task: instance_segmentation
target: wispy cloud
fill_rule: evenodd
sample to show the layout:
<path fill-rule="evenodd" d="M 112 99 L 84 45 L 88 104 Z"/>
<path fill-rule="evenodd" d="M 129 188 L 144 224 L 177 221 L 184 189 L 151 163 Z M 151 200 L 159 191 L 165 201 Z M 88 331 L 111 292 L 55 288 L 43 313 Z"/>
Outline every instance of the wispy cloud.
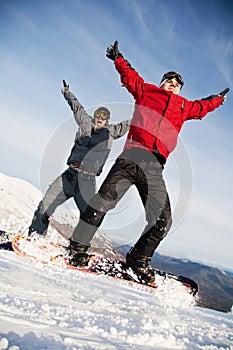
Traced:
<path fill-rule="evenodd" d="M 17 108 L 16 109 L 12 106 L 0 103 L 1 127 L 1 145 L 7 150 L 8 147 L 15 148 L 18 153 L 19 149 L 24 155 L 28 155 L 33 156 L 37 158 L 41 156 L 42 145 L 45 145 L 48 138 L 50 136 L 51 130 L 48 129 L 48 126 L 41 123 L 38 119 L 34 119 L 29 115 L 22 111 Z"/>
<path fill-rule="evenodd" d="M 233 67 L 231 61 L 233 57 L 233 38 L 228 39 L 223 37 L 225 36 L 221 35 L 215 33 L 209 36 L 207 40 L 207 46 L 208 52 L 210 56 L 210 60 L 212 58 L 213 63 L 217 66 L 219 70 L 222 74 L 224 79 L 230 84 L 232 83 L 233 75 Z"/>

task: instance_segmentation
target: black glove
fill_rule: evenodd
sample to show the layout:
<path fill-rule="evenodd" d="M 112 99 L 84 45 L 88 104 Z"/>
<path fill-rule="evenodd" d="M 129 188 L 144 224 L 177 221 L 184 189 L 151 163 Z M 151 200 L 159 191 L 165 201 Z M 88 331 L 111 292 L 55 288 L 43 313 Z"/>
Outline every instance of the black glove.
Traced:
<path fill-rule="evenodd" d="M 222 96 L 223 100 L 222 99 L 222 103 L 223 105 L 226 100 L 227 96 L 226 95 L 229 91 L 231 89 L 227 88 L 218 94 L 220 95 L 218 96 Z"/>
<path fill-rule="evenodd" d="M 203 100 L 207 100 L 209 101 L 217 97 L 221 97 L 220 96 L 223 98 L 222 103 L 222 104 L 224 103 L 226 99 L 226 95 L 229 91 L 231 89 L 227 88 L 221 92 L 217 95 L 211 95 L 207 97 L 202 99 Z"/>
<path fill-rule="evenodd" d="M 112 45 L 106 49 L 106 57 L 107 57 L 112 60 L 115 61 L 115 59 L 119 57 L 123 57 L 123 55 L 119 52 L 118 45 L 118 41 L 115 41 L 113 45 Z"/>
<path fill-rule="evenodd" d="M 62 91 L 62 93 L 68 92 L 69 90 L 69 84 L 68 86 L 66 82 L 63 78 L 63 87 L 61 91 Z"/>

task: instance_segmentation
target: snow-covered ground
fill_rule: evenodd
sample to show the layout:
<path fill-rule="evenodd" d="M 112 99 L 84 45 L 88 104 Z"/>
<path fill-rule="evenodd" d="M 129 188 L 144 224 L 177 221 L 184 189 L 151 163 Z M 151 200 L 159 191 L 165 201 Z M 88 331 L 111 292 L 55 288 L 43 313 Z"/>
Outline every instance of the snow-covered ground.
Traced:
<path fill-rule="evenodd" d="M 169 285 L 154 290 L 101 276 L 92 275 L 56 266 L 41 264 L 34 261 L 21 258 L 13 252 L 0 250 L 0 349 L 17 350 L 79 350 L 83 349 L 88 350 L 162 349 L 169 350 L 174 349 L 233 350 L 233 315 L 197 307 L 192 297 L 183 288 Z M 24 232 L 31 220 L 33 212 L 41 197 L 41 193 L 31 185 L 19 179 L 12 179 L 0 173 L 0 229 L 12 232 Z M 66 220 L 72 221 L 72 215 L 63 211 L 63 215 L 57 214 L 57 219 L 63 225 Z M 51 226 L 49 234 L 56 239 L 65 240 Z"/>
<path fill-rule="evenodd" d="M 233 314 L 227 314 L 200 308 L 194 305 L 192 297 L 180 288 L 164 290 L 150 290 L 146 287 L 133 285 L 101 276 L 92 275 L 59 267 L 40 264 L 30 260 L 23 259 L 12 252 L 0 251 L 1 288 L 0 293 L 0 349 L 40 350 L 45 349 L 87 350 L 135 349 L 139 350 L 146 349 L 203 349 L 207 350 L 224 349 L 233 349 Z"/>

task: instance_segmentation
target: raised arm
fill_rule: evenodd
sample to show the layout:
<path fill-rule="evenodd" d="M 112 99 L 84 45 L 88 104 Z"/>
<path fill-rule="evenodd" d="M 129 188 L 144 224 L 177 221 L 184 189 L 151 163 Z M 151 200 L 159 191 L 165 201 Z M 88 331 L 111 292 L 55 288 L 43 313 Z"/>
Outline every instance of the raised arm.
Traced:
<path fill-rule="evenodd" d="M 124 59 L 123 55 L 119 52 L 118 45 L 118 41 L 114 41 L 116 42 L 111 46 L 107 48 L 106 52 L 106 56 L 110 59 L 114 61 L 115 67 L 118 72 L 120 75 L 122 84 L 123 84 L 134 97 L 135 99 L 142 94 L 143 91 L 145 86 L 145 83 L 142 77 L 139 76 L 139 75 L 127 60 Z"/>
<path fill-rule="evenodd" d="M 68 86 L 65 80 L 63 80 L 63 87 L 61 91 L 64 97 L 68 103 L 73 113 L 75 120 L 79 126 L 84 125 L 87 123 L 88 123 L 88 127 L 91 121 L 91 116 L 88 115 L 85 109 L 81 104 L 76 97 L 69 89 L 69 84 Z"/>

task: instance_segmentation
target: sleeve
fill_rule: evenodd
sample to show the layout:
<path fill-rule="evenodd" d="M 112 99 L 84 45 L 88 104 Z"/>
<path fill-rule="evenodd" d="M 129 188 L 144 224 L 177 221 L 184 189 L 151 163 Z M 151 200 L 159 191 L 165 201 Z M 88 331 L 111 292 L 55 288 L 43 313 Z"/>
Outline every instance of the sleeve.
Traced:
<path fill-rule="evenodd" d="M 145 83 L 142 77 L 140 77 L 137 71 L 133 68 L 129 62 L 121 57 L 120 57 L 115 60 L 114 64 L 116 69 L 120 75 L 122 83 L 133 96 L 136 99 L 142 94 L 145 88 Z"/>
<path fill-rule="evenodd" d="M 110 133 L 114 140 L 115 139 L 119 138 L 126 134 L 129 130 L 130 126 L 130 121 L 131 121 L 130 119 L 121 122 L 117 124 L 111 124 L 110 127 Z"/>
<path fill-rule="evenodd" d="M 188 101 L 188 106 L 189 106 L 187 115 L 186 120 L 193 119 L 201 119 L 206 116 L 209 112 L 213 111 L 217 108 L 222 104 L 222 98 L 221 96 L 217 96 L 213 99 L 208 101 L 209 100 L 202 100 Z"/>
<path fill-rule="evenodd" d="M 88 115 L 85 109 L 81 104 L 76 97 L 72 92 L 68 91 L 69 92 L 64 92 L 63 95 L 66 100 L 68 103 L 73 113 L 75 120 L 79 126 L 80 126 L 84 127 L 86 123 L 87 125 L 88 123 L 88 127 L 90 127 L 91 121 L 91 116 Z"/>

